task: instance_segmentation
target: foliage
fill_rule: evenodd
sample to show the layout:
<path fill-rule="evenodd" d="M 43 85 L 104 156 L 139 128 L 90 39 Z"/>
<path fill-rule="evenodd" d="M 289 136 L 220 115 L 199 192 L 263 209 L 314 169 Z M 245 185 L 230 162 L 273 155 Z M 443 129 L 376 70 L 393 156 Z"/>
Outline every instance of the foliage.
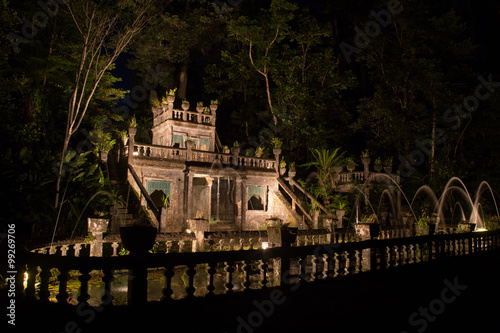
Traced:
<path fill-rule="evenodd" d="M 286 162 L 284 158 L 285 157 L 282 157 L 279 163 L 279 167 L 282 168 L 286 168 Z"/>
<path fill-rule="evenodd" d="M 343 164 L 344 164 L 350 167 L 354 167 L 358 165 L 357 164 L 352 157 L 346 157 L 343 162 Z"/>
<path fill-rule="evenodd" d="M 271 140 L 272 147 L 277 149 L 281 149 L 283 142 L 281 138 L 274 136 Z"/>
<path fill-rule="evenodd" d="M 378 223 L 378 220 L 376 214 L 366 214 L 368 215 L 363 215 L 359 222 L 359 223 L 364 224 L 373 224 Z"/>

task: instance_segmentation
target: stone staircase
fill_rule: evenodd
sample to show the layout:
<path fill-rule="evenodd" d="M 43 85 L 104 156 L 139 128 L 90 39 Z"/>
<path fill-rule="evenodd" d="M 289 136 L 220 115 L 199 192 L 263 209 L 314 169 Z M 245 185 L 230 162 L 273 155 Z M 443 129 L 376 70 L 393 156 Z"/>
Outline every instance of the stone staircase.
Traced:
<path fill-rule="evenodd" d="M 287 211 L 297 223 L 298 224 L 302 224 L 302 223 L 306 224 L 309 229 L 312 227 L 309 220 L 304 218 L 305 217 L 301 216 L 297 210 L 293 210 L 292 205 L 285 197 L 281 192 L 275 190 L 274 194 L 287 210 Z"/>
<path fill-rule="evenodd" d="M 118 195 L 122 197 L 125 202 L 125 205 L 119 204 L 114 206 L 110 211 L 111 217 L 110 222 L 112 234 L 119 234 L 121 226 L 139 225 L 139 220 L 136 218 L 141 208 L 140 202 L 133 190 L 131 189 L 127 179 L 127 162 L 123 157 L 118 159 L 118 152 L 110 152 L 107 165 L 108 169 L 111 187 L 114 188 Z"/>

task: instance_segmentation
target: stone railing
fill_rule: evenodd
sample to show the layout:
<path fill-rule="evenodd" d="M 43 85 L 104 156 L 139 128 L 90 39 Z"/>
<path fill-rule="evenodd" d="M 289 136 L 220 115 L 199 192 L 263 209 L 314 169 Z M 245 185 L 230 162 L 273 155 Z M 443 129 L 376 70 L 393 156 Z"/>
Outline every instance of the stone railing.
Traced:
<path fill-rule="evenodd" d="M 187 161 L 192 161 L 213 163 L 215 160 L 219 160 L 223 164 L 232 165 L 240 167 L 254 168 L 275 170 L 277 163 L 276 159 L 269 159 L 236 155 L 184 148 L 177 148 L 154 145 L 135 143 L 134 146 L 134 157 L 149 158 L 160 158 Z M 128 155 L 128 148 L 124 154 Z"/>
<path fill-rule="evenodd" d="M 191 299 L 197 296 L 214 296 L 216 291 L 215 280 L 224 287 L 218 289 L 217 294 L 246 294 L 255 290 L 276 286 L 291 285 L 304 281 L 310 282 L 357 274 L 367 271 L 375 271 L 441 260 L 448 257 L 457 257 L 500 249 L 500 230 L 496 231 L 375 240 L 337 244 L 330 244 L 295 247 L 286 246 L 266 249 L 242 251 L 188 253 L 153 254 L 134 255 L 103 258 L 98 257 L 74 258 L 34 253 L 20 252 L 16 284 L 24 293 L 24 299 L 29 302 L 43 303 L 50 301 L 49 281 L 53 275 L 50 269 L 57 268 L 58 292 L 55 298 L 59 304 L 68 304 L 67 284 L 69 271 L 75 270 L 80 272 L 80 293 L 77 299 L 80 306 L 89 299 L 89 283 L 91 270 L 102 270 L 104 286 L 103 306 L 113 306 L 113 291 L 110 285 L 114 278 L 114 270 L 125 269 L 135 278 L 128 280 L 129 285 L 127 291 L 129 306 L 147 303 L 148 269 L 162 270 L 165 278 L 162 302 L 174 301 L 172 280 L 176 267 L 185 267 L 186 279 L 185 298 Z M 26 288 L 22 287 L 25 271 L 27 275 Z"/>
<path fill-rule="evenodd" d="M 175 109 L 168 107 L 164 109 L 161 107 L 153 107 L 153 113 L 154 117 L 153 119 L 154 127 L 168 120 L 174 120 L 202 124 L 211 125 L 215 126 L 215 122 L 216 118 L 215 111 L 211 111 L 210 113 L 201 112 L 185 110 Z"/>

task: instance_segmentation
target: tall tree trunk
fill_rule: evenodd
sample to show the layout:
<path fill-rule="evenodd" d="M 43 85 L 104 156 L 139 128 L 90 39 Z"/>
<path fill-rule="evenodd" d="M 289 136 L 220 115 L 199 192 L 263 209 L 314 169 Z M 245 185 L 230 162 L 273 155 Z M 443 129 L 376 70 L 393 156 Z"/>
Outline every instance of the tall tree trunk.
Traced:
<path fill-rule="evenodd" d="M 187 70 L 188 72 L 188 65 L 187 63 L 183 63 L 180 70 L 179 78 L 179 82 L 178 97 L 182 100 L 186 100 L 187 89 L 188 75 Z"/>

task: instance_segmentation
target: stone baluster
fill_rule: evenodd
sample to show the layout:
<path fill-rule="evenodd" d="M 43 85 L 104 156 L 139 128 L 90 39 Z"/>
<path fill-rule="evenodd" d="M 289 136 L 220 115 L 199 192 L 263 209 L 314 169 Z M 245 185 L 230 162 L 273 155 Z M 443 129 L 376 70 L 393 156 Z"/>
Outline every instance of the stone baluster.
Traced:
<path fill-rule="evenodd" d="M 240 250 L 244 250 L 244 244 L 245 240 L 244 238 L 240 238 L 239 241 L 240 246 Z"/>
<path fill-rule="evenodd" d="M 113 252 L 112 257 L 114 257 L 118 256 L 118 251 L 119 243 L 117 242 L 113 242 L 111 245 L 112 249 L 113 247 Z"/>
<path fill-rule="evenodd" d="M 59 291 L 57 297 L 56 295 L 57 302 L 63 304 L 67 304 L 67 300 L 69 296 L 67 292 L 67 283 L 69 275 L 68 274 L 68 270 L 64 268 L 65 269 L 60 269 L 60 273 L 58 277 L 59 285 Z"/>
<path fill-rule="evenodd" d="M 82 248 L 82 244 L 77 243 L 77 244 L 74 245 L 74 255 L 75 257 L 79 257 L 80 256 L 80 252 Z"/>
<path fill-rule="evenodd" d="M 249 250 L 253 250 L 254 248 L 254 240 L 253 238 L 249 238 L 248 240 L 249 246 Z"/>
<path fill-rule="evenodd" d="M 207 287 L 208 293 L 206 296 L 206 297 L 210 297 L 215 295 L 214 292 L 215 288 L 214 283 L 214 275 L 216 274 L 216 270 L 215 268 L 217 264 L 213 262 L 208 264 L 207 272 L 209 276 L 208 277 L 208 283 Z"/>
<path fill-rule="evenodd" d="M 234 285 L 232 282 L 233 282 L 234 263 L 232 262 L 225 262 L 224 270 L 226 277 L 226 285 L 225 283 L 226 290 L 226 294 L 232 294 Z"/>
<path fill-rule="evenodd" d="M 178 252 L 180 253 L 184 252 L 184 248 L 185 242 L 184 240 L 179 240 L 178 243 L 178 248 L 179 248 Z"/>
<path fill-rule="evenodd" d="M 252 273 L 252 269 L 251 264 L 252 266 L 252 260 L 246 260 L 243 262 L 243 266 L 242 268 L 244 272 L 244 276 L 243 281 L 244 281 L 243 286 L 243 290 L 246 291 L 250 290 L 251 282 L 250 278 Z"/>
<path fill-rule="evenodd" d="M 163 288 L 162 292 L 163 296 L 161 300 L 163 302 L 172 300 L 171 296 L 173 293 L 172 286 L 171 288 L 171 283 L 172 279 L 175 274 L 172 268 L 173 267 L 166 267 L 163 273 L 165 278 L 165 288 Z M 172 243 L 169 240 L 170 244 Z"/>
<path fill-rule="evenodd" d="M 169 241 L 166 241 L 166 251 L 167 255 L 169 253 L 171 253 L 172 249 L 172 247 L 173 245 L 171 240 L 167 240 Z"/>
<path fill-rule="evenodd" d="M 50 270 L 51 269 L 47 267 L 43 267 L 41 272 L 40 273 L 40 283 L 39 292 L 38 294 L 40 298 L 40 301 L 47 303 L 49 302 L 49 298 L 50 294 L 49 289 L 49 280 L 51 275 Z"/>
<path fill-rule="evenodd" d="M 67 256 L 67 251 L 69 250 L 69 246 L 68 245 L 64 245 L 62 246 L 61 247 L 61 255 L 63 256 Z"/>
<path fill-rule="evenodd" d="M 85 268 L 83 269 L 79 269 L 81 274 L 78 279 L 79 279 L 81 285 L 80 286 L 80 295 L 77 299 L 80 304 L 83 303 L 87 303 L 88 299 L 90 299 L 90 295 L 88 293 L 88 282 L 91 278 L 90 273 L 90 269 Z"/>
<path fill-rule="evenodd" d="M 219 242 L 219 250 L 222 251 L 223 251 L 224 245 L 224 239 L 220 239 Z"/>
<path fill-rule="evenodd" d="M 34 301 L 35 299 L 35 289 L 36 277 L 38 273 L 37 267 L 35 264 L 34 266 L 28 265 L 27 270 L 28 276 L 27 285 L 25 291 L 25 296 L 27 300 Z"/>
<path fill-rule="evenodd" d="M 234 249 L 235 239 L 233 238 L 231 238 L 229 242 L 229 245 L 230 251 L 234 251 Z"/>
<path fill-rule="evenodd" d="M 104 294 L 101 298 L 102 305 L 106 307 L 109 306 L 113 306 L 112 302 L 114 298 L 111 294 L 111 283 L 115 280 L 114 275 L 114 270 L 109 268 L 107 268 L 103 270 L 104 276 L 103 274 L 102 280 L 104 283 Z"/>
<path fill-rule="evenodd" d="M 194 298 L 194 294 L 196 290 L 194 286 L 194 277 L 196 273 L 196 268 L 195 270 L 196 265 L 194 264 L 189 264 L 188 267 L 187 274 L 189 278 L 188 286 L 186 289 L 187 294 L 187 298 L 190 299 Z"/>
<path fill-rule="evenodd" d="M 267 260 L 259 260 L 260 262 L 259 268 L 260 272 L 260 280 L 262 287 L 262 289 L 267 289 L 268 282 L 267 277 L 268 265 Z"/>

